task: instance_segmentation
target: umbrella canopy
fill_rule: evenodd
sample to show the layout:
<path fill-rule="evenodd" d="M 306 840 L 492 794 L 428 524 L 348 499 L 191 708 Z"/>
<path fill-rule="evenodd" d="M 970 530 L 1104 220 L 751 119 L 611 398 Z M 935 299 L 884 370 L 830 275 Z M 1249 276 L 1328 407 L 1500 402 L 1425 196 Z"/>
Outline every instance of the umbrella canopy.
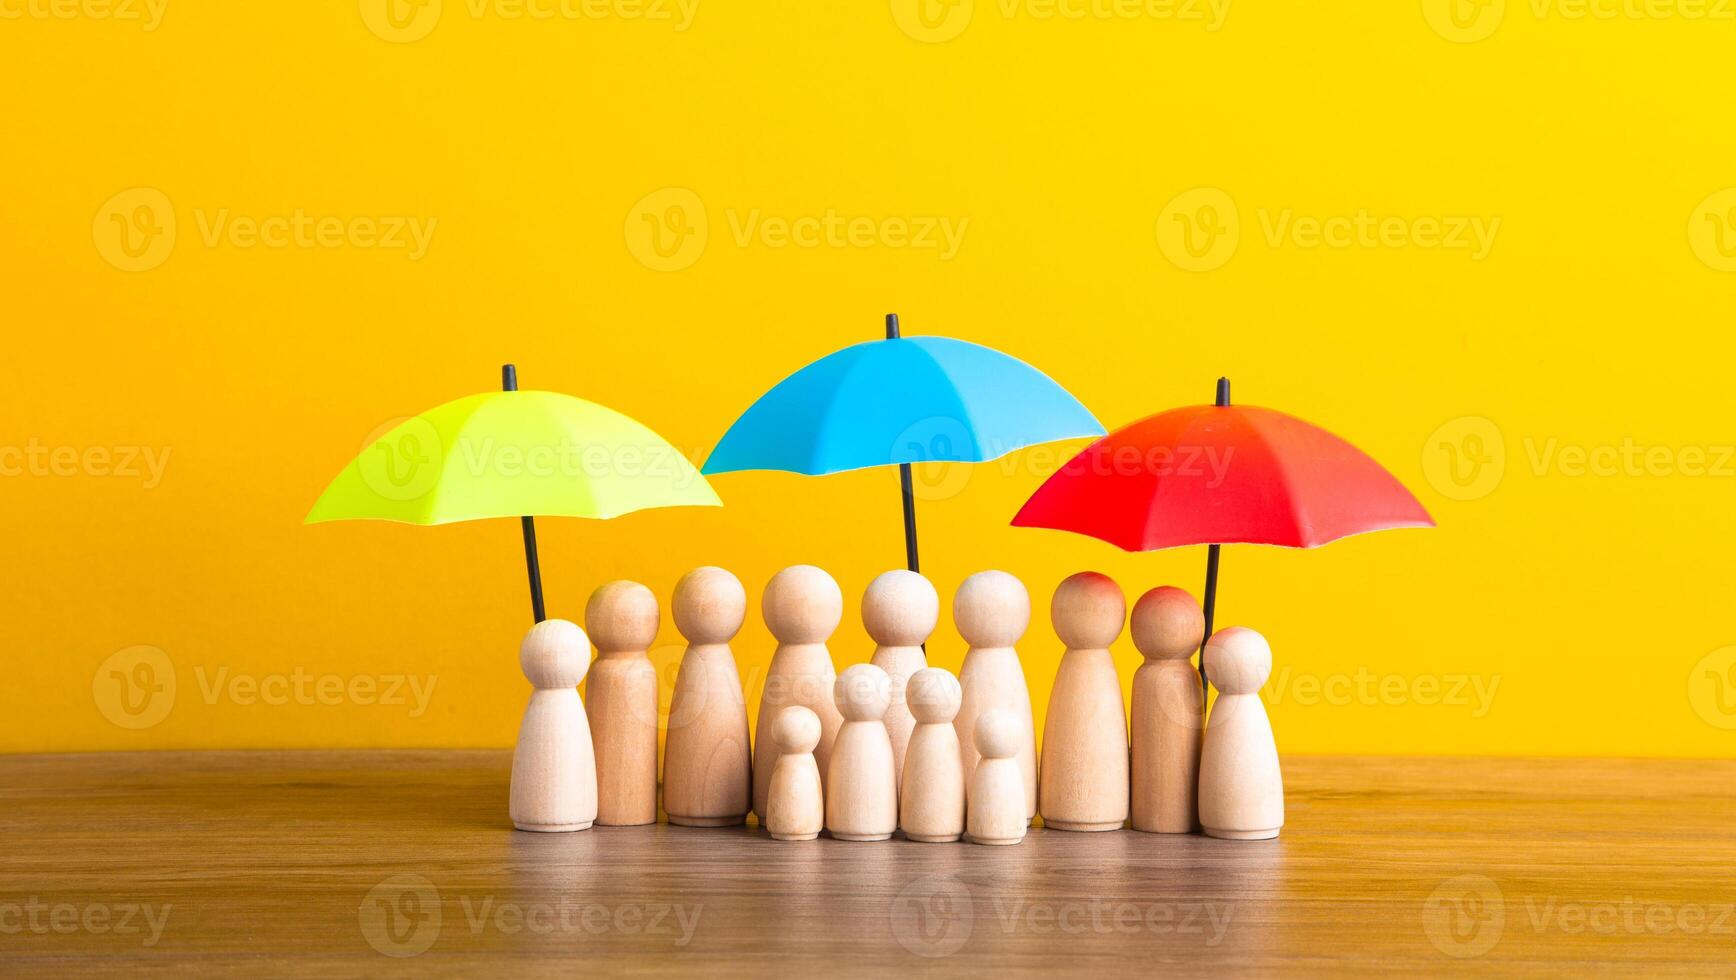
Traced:
<path fill-rule="evenodd" d="M 1016 358 L 984 346 L 945 337 L 901 337 L 896 314 L 886 316 L 887 338 L 853 345 L 819 359 L 779 382 L 736 420 L 702 467 L 705 474 L 750 470 L 778 470 L 812 475 L 899 464 L 905 501 L 907 558 L 910 569 L 918 570 L 910 471 L 911 463 L 988 461 L 1032 444 L 1102 434 L 1104 429 L 1079 401 L 1043 373 Z"/>
<path fill-rule="evenodd" d="M 1205 639 L 1211 636 L 1221 544 L 1252 543 L 1311 548 L 1351 535 L 1390 528 L 1435 526 L 1428 512 L 1396 478 L 1353 445 L 1296 417 L 1265 408 L 1229 405 L 1229 381 L 1220 379 L 1218 404 L 1180 408 L 1154 415 L 1117 430 L 1087 447 L 1047 480 L 1012 519 L 1015 526 L 1061 529 L 1096 537 L 1133 552 L 1187 545 L 1209 544 L 1205 603 Z"/>
<path fill-rule="evenodd" d="M 655 432 L 621 413 L 582 399 L 554 392 L 517 390 L 516 371 L 509 364 L 502 370 L 505 390 L 459 398 L 399 423 L 370 445 L 333 479 L 307 516 L 306 524 L 362 518 L 428 525 L 501 517 L 521 517 L 536 619 L 544 619 L 532 516 L 539 515 L 606 519 L 642 509 L 673 506 L 721 506 L 719 498 L 690 462 Z"/>

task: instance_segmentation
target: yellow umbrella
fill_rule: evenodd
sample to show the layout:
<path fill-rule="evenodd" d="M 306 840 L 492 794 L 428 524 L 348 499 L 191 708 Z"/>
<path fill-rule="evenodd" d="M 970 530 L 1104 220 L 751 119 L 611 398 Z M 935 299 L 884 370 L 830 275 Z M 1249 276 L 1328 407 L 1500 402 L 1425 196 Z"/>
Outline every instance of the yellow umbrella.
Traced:
<path fill-rule="evenodd" d="M 721 501 L 691 462 L 652 430 L 622 414 L 583 399 L 548 391 L 518 391 L 514 365 L 503 366 L 503 391 L 471 395 L 439 406 L 398 424 L 361 453 L 333 479 L 305 519 L 308 524 L 337 520 L 370 519 L 425 525 L 514 516 L 521 518 L 534 615 L 538 623 L 545 618 L 533 515 L 608 519 L 637 510 L 673 506 L 721 506 Z"/>

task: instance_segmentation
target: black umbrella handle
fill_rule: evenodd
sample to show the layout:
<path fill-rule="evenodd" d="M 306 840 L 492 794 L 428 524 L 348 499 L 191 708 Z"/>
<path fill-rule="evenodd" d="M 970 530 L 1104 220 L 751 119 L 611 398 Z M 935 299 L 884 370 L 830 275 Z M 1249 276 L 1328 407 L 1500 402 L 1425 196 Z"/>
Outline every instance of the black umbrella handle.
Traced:
<path fill-rule="evenodd" d="M 1203 606 L 1204 627 L 1200 649 L 1199 668 L 1203 692 L 1206 687 L 1207 677 L 1204 655 L 1206 645 L 1213 633 L 1217 589 L 1219 574 L 1221 545 L 1212 543 L 1208 549 L 1207 570 Z M 1220 377 L 1217 382 L 1215 406 L 1227 408 L 1230 404 L 1230 380 L 1226 377 Z"/>
<path fill-rule="evenodd" d="M 540 565 L 533 516 L 521 516 L 521 526 L 533 610 L 534 622 L 540 623 L 546 620 Z M 519 391 L 515 364 L 502 365 L 502 391 Z"/>
<path fill-rule="evenodd" d="M 899 465 L 907 563 L 908 569 L 913 572 L 920 572 L 915 514 L 912 468 L 908 462 Z M 901 339 L 899 317 L 895 312 L 885 315 L 886 340 Z"/>

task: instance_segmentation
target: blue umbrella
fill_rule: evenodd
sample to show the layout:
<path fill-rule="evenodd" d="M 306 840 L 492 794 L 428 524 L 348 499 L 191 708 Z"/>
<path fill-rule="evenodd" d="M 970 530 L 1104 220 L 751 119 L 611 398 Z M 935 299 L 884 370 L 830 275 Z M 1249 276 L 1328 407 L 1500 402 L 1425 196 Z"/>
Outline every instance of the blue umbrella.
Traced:
<path fill-rule="evenodd" d="M 736 420 L 702 467 L 705 474 L 752 470 L 778 470 L 813 475 L 895 464 L 900 467 L 908 568 L 919 571 L 911 464 L 929 462 L 984 462 L 1029 445 L 1070 438 L 1102 436 L 1106 431 L 1081 403 L 1046 375 L 1016 358 L 977 344 L 939 336 L 901 338 L 897 314 L 886 315 L 886 339 L 863 342 L 829 354 L 778 383 Z"/>

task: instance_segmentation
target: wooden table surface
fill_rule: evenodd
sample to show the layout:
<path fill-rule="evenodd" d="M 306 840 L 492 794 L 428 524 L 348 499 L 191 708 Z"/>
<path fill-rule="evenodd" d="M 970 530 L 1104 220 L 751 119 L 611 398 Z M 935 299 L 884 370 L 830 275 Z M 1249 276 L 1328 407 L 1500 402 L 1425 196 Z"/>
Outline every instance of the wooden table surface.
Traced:
<path fill-rule="evenodd" d="M 1132 975 L 1418 972 L 1736 974 L 1736 762 L 1287 757 L 1288 822 L 1279 841 L 1250 843 L 1132 833 L 1080 834 L 1035 830 L 1020 847 L 821 841 L 779 844 L 753 829 L 607 828 L 560 836 L 512 832 L 506 818 L 508 753 L 481 751 L 108 754 L 0 757 L 0 974 L 54 976 L 85 973 L 305 976 L 530 974 L 832 976 L 890 973 L 995 977 L 1020 970 Z"/>

